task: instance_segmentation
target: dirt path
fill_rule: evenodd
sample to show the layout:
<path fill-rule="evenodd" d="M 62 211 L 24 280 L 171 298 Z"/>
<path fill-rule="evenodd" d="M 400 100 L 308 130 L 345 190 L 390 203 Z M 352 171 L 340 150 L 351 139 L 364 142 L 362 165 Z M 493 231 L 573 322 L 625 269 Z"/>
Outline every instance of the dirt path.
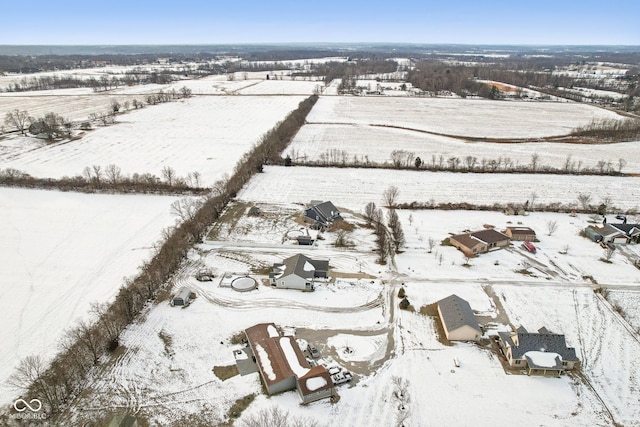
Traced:
<path fill-rule="evenodd" d="M 376 371 L 395 355 L 396 310 L 395 305 L 397 301 L 395 297 L 396 289 L 395 284 L 389 284 L 383 293 L 383 299 L 382 308 L 386 319 L 384 323 L 379 323 L 366 330 L 340 329 L 319 329 L 297 328 L 296 333 L 297 337 L 304 339 L 317 348 L 320 352 L 322 357 L 332 357 L 337 363 L 358 375 L 368 376 Z M 386 346 L 385 357 L 373 362 L 369 361 L 360 362 L 343 360 L 337 349 L 330 347 L 327 343 L 330 338 L 341 334 L 369 337 L 375 336 L 386 335 Z"/>

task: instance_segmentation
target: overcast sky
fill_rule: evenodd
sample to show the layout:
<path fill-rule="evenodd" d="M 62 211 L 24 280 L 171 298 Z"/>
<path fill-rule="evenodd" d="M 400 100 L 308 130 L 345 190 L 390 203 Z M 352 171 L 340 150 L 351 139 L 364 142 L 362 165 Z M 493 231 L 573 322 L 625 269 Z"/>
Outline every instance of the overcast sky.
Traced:
<path fill-rule="evenodd" d="M 189 44 L 319 42 L 398 42 L 421 43 L 502 44 L 612 44 L 640 45 L 640 0 L 561 0 L 437 1 L 374 0 L 364 1 L 244 0 L 208 1 L 182 0 L 164 1 L 160 0 L 52 1 L 29 1 L 12 0 L 3 2 L 0 29 L 0 44 Z"/>

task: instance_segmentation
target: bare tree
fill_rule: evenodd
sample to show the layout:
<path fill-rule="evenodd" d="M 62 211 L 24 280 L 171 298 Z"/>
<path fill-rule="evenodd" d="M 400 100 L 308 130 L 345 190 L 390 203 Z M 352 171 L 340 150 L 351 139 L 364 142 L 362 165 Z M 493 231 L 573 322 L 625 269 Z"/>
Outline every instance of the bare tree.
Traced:
<path fill-rule="evenodd" d="M 373 225 L 373 223 L 376 218 L 376 214 L 377 208 L 374 202 L 370 202 L 365 205 L 364 212 L 364 218 L 366 222 L 369 227 Z"/>
<path fill-rule="evenodd" d="M 396 211 L 392 209 L 388 211 L 387 216 L 387 224 L 390 230 L 390 232 L 394 249 L 397 252 L 404 246 L 405 242 L 405 238 L 401 223 L 398 216 Z"/>
<path fill-rule="evenodd" d="M 530 200 L 529 210 L 532 211 L 534 210 L 535 203 L 537 199 L 537 194 L 535 191 L 531 193 Z"/>
<path fill-rule="evenodd" d="M 612 259 L 615 252 L 615 249 L 616 248 L 607 246 L 603 253 L 603 257 L 606 262 L 611 262 L 611 258 Z"/>
<path fill-rule="evenodd" d="M 346 230 L 341 229 L 336 232 L 336 239 L 334 245 L 334 246 L 339 247 L 345 247 L 350 245 L 351 243 L 349 239 L 348 238 L 348 234 Z"/>
<path fill-rule="evenodd" d="M 627 162 L 624 158 L 620 158 L 618 161 L 618 172 L 621 173 L 622 169 L 626 166 Z"/>
<path fill-rule="evenodd" d="M 399 402 L 398 410 L 403 411 L 408 410 L 407 406 L 410 401 L 409 388 L 409 381 L 395 375 L 392 379 L 392 383 L 394 387 L 393 395 Z"/>
<path fill-rule="evenodd" d="M 180 90 L 180 94 L 182 98 L 188 98 L 192 96 L 192 90 L 189 88 L 185 86 L 183 86 Z"/>
<path fill-rule="evenodd" d="M 161 171 L 163 179 L 164 179 L 166 183 L 170 186 L 172 186 L 174 181 L 176 177 L 176 173 L 174 169 L 173 168 L 169 166 L 165 166 Z"/>
<path fill-rule="evenodd" d="M 533 153 L 531 157 L 531 170 L 535 172 L 537 169 L 539 160 L 539 156 L 537 153 Z"/>
<path fill-rule="evenodd" d="M 397 198 L 399 194 L 399 189 L 395 186 L 392 185 L 387 188 L 383 193 L 383 198 L 386 207 L 391 208 L 395 207 L 396 205 Z"/>
<path fill-rule="evenodd" d="M 7 126 L 11 126 L 16 128 L 22 135 L 26 135 L 26 131 L 28 128 L 31 120 L 26 110 L 15 109 L 6 113 L 5 117 L 4 122 Z"/>
<path fill-rule="evenodd" d="M 547 226 L 547 235 L 550 236 L 554 234 L 558 227 L 557 221 L 553 220 L 549 220 L 546 224 Z"/>
<path fill-rule="evenodd" d="M 256 413 L 242 419 L 238 424 L 241 427 L 321 427 L 315 420 L 305 417 L 292 416 L 288 411 L 282 409 L 276 406 L 273 406 L 268 409 L 263 409 Z"/>
<path fill-rule="evenodd" d="M 7 380 L 7 384 L 17 391 L 24 391 L 43 375 L 46 369 L 46 365 L 39 355 L 31 355 L 22 359 L 15 371 L 10 376 Z"/>
<path fill-rule="evenodd" d="M 186 198 L 178 199 L 171 204 L 171 213 L 183 221 L 190 221 L 194 219 L 198 211 L 202 205 L 202 201 L 200 199 L 191 197 Z"/>
<path fill-rule="evenodd" d="M 106 176 L 110 183 L 114 185 L 119 183 L 122 179 L 122 175 L 121 168 L 114 164 L 110 164 L 106 167 L 105 172 Z"/>
<path fill-rule="evenodd" d="M 428 247 L 428 253 L 432 253 L 433 249 L 435 246 L 436 242 L 434 238 L 430 236 L 427 241 Z"/>
<path fill-rule="evenodd" d="M 580 203 L 582 207 L 585 211 L 589 209 L 589 205 L 591 200 L 591 195 L 584 193 L 579 193 L 577 198 Z"/>

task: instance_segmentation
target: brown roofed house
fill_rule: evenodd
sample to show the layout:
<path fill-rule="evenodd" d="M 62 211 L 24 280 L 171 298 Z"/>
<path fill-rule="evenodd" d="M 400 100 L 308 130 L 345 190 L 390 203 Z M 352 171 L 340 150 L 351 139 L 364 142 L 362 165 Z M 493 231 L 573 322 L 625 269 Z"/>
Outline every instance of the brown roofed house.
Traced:
<path fill-rule="evenodd" d="M 451 245 L 459 249 L 467 256 L 472 257 L 478 254 L 505 247 L 510 244 L 510 237 L 493 229 L 487 229 L 474 232 L 455 235 L 449 238 Z"/>
<path fill-rule="evenodd" d="M 536 234 L 534 230 L 529 227 L 519 226 L 508 226 L 504 232 L 504 234 L 511 238 L 512 240 L 519 241 L 527 241 L 532 242 L 536 240 Z"/>

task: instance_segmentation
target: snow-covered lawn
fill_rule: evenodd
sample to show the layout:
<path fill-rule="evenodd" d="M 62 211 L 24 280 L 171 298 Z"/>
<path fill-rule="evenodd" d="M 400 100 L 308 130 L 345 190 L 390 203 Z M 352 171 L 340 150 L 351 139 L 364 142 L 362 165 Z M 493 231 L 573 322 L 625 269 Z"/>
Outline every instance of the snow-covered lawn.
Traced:
<path fill-rule="evenodd" d="M 521 206 L 536 193 L 536 205 L 559 203 L 565 206 L 578 207 L 578 195 L 583 192 L 592 196 L 592 204 L 599 205 L 605 197 L 610 197 L 609 207 L 640 210 L 640 177 L 584 176 L 527 174 L 459 173 L 342 168 L 280 167 L 271 166 L 264 169 L 265 173 L 256 175 L 239 194 L 238 199 L 246 201 L 268 203 L 275 200 L 293 203 L 308 203 L 312 200 L 331 200 L 335 205 L 359 211 L 369 202 L 383 204 L 382 193 L 392 184 L 399 189 L 398 203 L 420 202 L 425 203 L 467 203 L 487 205 L 513 203 Z"/>
<path fill-rule="evenodd" d="M 628 142 L 612 144 L 595 144 L 591 145 L 541 142 L 504 144 L 483 142 L 465 142 L 459 139 L 408 130 L 358 124 L 306 124 L 301 128 L 284 154 L 288 154 L 295 160 L 319 161 L 323 158 L 331 159 L 332 154 L 345 152 L 346 162 L 352 162 L 355 156 L 360 163 L 367 161 L 379 163 L 391 163 L 391 153 L 396 150 L 402 150 L 413 153 L 427 165 L 438 165 L 442 156 L 445 167 L 448 159 L 454 156 L 459 158 L 463 169 L 468 156 L 476 157 L 476 168 L 480 165 L 483 159 L 488 161 L 509 158 L 515 165 L 530 166 L 533 154 L 538 155 L 538 167 L 550 166 L 554 168 L 563 169 L 569 156 L 569 163 L 578 168 L 595 167 L 600 159 L 610 163 L 615 170 L 619 170 L 619 159 L 624 159 L 623 172 L 640 172 L 640 142 Z"/>
<path fill-rule="evenodd" d="M 40 355 L 47 359 L 56 354 L 56 344 L 66 328 L 73 326 L 76 321 L 87 317 L 92 303 L 110 301 L 123 283 L 123 277 L 135 275 L 143 260 L 148 259 L 164 228 L 175 223 L 168 207 L 176 198 L 154 196 L 94 195 L 49 191 L 0 188 L 0 209 L 2 216 L 0 223 L 0 256 L 3 273 L 0 277 L 0 294 L 7 296 L 0 303 L 3 325 L 0 335 L 3 344 L 0 350 L 0 394 L 3 402 L 15 395 L 3 384 L 22 358 L 31 355 Z"/>
<path fill-rule="evenodd" d="M 616 114 L 606 110 L 587 105 L 575 103 L 496 101 L 482 100 L 430 98 L 398 97 L 322 97 L 306 119 L 310 123 L 344 123 L 367 125 L 395 126 L 418 130 L 466 137 L 519 138 L 533 138 L 566 134 L 576 127 L 586 125 L 594 119 L 610 119 L 621 118 Z"/>
<path fill-rule="evenodd" d="M 640 417 L 640 402 L 637 397 L 640 386 L 640 372 L 637 365 L 637 356 L 640 352 L 640 339 L 637 334 L 631 335 L 624 325 L 593 291 L 586 289 L 549 288 L 545 290 L 520 286 L 496 286 L 496 292 L 500 296 L 512 322 L 517 326 L 525 326 L 530 332 L 544 326 L 552 332 L 565 334 L 569 346 L 574 346 L 582 365 L 581 369 L 618 423 L 625 425 L 636 425 Z"/>
<path fill-rule="evenodd" d="M 163 167 L 172 167 L 180 177 L 195 171 L 200 172 L 203 185 L 210 185 L 225 173 L 231 173 L 238 160 L 266 132 L 298 106 L 304 98 L 293 96 L 212 96 L 191 98 L 180 102 L 174 102 L 144 108 L 118 117 L 118 123 L 86 133 L 80 140 L 46 145 L 38 149 L 17 153 L 15 149 L 4 155 L 0 154 L 4 166 L 18 169 L 34 176 L 55 178 L 82 174 L 84 168 L 97 165 L 103 168 L 110 164 L 118 165 L 125 174 L 150 173 L 160 177 Z"/>

